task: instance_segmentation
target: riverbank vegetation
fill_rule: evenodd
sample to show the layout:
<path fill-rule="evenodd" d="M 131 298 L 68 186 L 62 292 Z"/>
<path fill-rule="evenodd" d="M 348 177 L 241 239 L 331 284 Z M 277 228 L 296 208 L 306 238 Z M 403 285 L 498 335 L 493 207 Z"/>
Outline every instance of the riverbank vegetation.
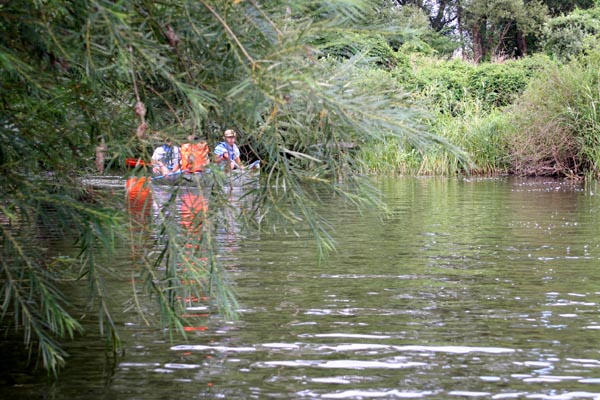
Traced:
<path fill-rule="evenodd" d="M 89 293 L 87 306 L 99 320 L 100 332 L 119 344 L 107 280 L 117 272 L 106 255 L 131 239 L 135 224 L 124 205 L 80 183 L 82 174 L 122 171 L 127 157 L 150 158 L 149 150 L 165 136 L 180 144 L 191 132 L 215 145 L 226 128 L 235 129 L 244 148 L 263 163 L 264 190 L 254 192 L 254 202 L 235 216 L 248 227 L 294 230 L 299 224 L 307 224 L 315 235 L 319 256 L 334 248 L 325 216 L 313 213 L 324 190 L 351 206 L 382 206 L 364 177 L 374 174 L 429 174 L 442 175 L 489 174 L 551 175 L 570 178 L 597 177 L 600 159 L 597 106 L 599 94 L 597 33 L 599 8 L 589 1 L 474 0 L 467 6 L 451 0 L 428 2 L 380 0 L 320 1 L 124 1 L 120 2 L 51 0 L 46 2 L 7 0 L 0 5 L 0 211 L 2 326 L 23 336 L 27 349 L 36 348 L 46 369 L 56 370 L 65 362 L 61 342 L 82 333 L 80 321 L 89 315 L 75 306 L 64 286 L 83 288 Z M 134 288 L 135 308 L 143 315 L 140 296 L 157 300 L 159 313 L 141 320 L 185 333 L 184 298 L 196 293 L 180 282 L 192 282 L 218 304 L 223 315 L 235 314 L 235 295 L 219 262 L 215 229 L 222 218 L 213 206 L 194 221 L 196 238 L 175 239 L 177 220 L 164 211 L 155 243 L 164 250 L 140 254 L 131 273 L 143 283 Z M 78 250 L 69 255 L 30 242 L 44 239 L 41 229 L 51 229 L 53 235 L 73 241 Z M 222 197 L 211 204 L 227 206 Z M 189 245 L 197 251 L 182 252 Z"/>
<path fill-rule="evenodd" d="M 598 7 L 549 18 L 540 40 L 543 44 L 538 52 L 526 57 L 516 58 L 499 57 L 477 65 L 473 61 L 412 52 L 408 63 L 389 69 L 387 76 L 407 88 L 429 114 L 426 123 L 427 129 L 465 152 L 464 156 L 468 162 L 440 148 L 431 148 L 420 151 L 399 141 L 368 143 L 363 148 L 366 172 L 393 174 L 455 175 L 460 174 L 514 174 L 526 176 L 551 176 L 577 179 L 598 177 L 598 120 L 597 109 L 600 91 L 597 68 L 600 52 L 596 44 Z"/>

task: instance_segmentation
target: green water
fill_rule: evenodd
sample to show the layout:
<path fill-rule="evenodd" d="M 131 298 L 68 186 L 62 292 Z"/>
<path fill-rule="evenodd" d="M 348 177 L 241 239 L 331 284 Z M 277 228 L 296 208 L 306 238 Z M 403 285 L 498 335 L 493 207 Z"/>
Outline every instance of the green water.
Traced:
<path fill-rule="evenodd" d="M 219 316 L 208 312 L 203 330 L 191 333 L 188 341 L 166 341 L 162 329 L 142 326 L 134 313 L 124 313 L 119 319 L 126 353 L 116 360 L 105 357 L 103 344 L 92 332 L 68 346 L 72 356 L 58 381 L 47 382 L 41 374 L 3 373 L 1 398 L 100 399 L 188 399 L 207 398 L 240 399 L 503 398 L 567 399 L 600 398 L 600 198 L 597 185 L 586 186 L 548 179 L 471 179 L 404 178 L 377 182 L 392 213 L 387 220 L 368 210 L 362 214 L 334 202 L 321 205 L 335 228 L 337 251 L 325 263 L 318 262 L 314 243 L 307 231 L 250 234 L 242 237 L 231 231 L 222 237 L 229 252 L 224 259 L 242 305 L 240 321 L 224 322 Z M 3 359 L 4 368 L 17 362 Z"/>

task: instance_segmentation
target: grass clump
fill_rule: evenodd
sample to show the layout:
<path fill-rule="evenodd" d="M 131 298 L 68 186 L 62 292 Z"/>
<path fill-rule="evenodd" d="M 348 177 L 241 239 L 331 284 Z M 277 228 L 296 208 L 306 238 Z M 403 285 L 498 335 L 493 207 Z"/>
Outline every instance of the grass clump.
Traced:
<path fill-rule="evenodd" d="M 600 99 L 600 83 L 597 69 L 600 53 L 595 52 L 568 64 L 551 66 L 541 75 L 532 81 L 529 87 L 510 109 L 511 121 L 507 141 L 512 158 L 511 169 L 515 174 L 542 176 L 546 175 L 578 177 L 588 174 L 598 176 L 600 172 L 600 128 L 598 110 Z"/>

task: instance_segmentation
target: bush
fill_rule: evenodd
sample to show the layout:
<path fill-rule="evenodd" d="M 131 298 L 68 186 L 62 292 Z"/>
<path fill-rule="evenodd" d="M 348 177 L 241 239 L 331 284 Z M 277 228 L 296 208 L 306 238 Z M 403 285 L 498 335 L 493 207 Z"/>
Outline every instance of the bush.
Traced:
<path fill-rule="evenodd" d="M 515 60 L 511 60 L 501 63 L 497 63 L 483 64 L 474 69 L 468 78 L 467 84 L 472 97 L 486 106 L 486 110 L 496 107 L 504 107 L 513 103 L 516 99 L 526 88 L 531 78 L 535 76 L 549 63 L 548 57 L 538 56 Z"/>
<path fill-rule="evenodd" d="M 545 56 L 535 56 L 516 60 L 511 60 L 500 63 L 489 63 L 477 65 L 459 60 L 446 61 L 420 57 L 413 58 L 413 68 L 410 75 L 403 71 L 398 71 L 394 74 L 401 82 L 427 100 L 431 106 L 441 113 L 457 116 L 469 111 L 472 106 L 485 111 L 490 111 L 495 108 L 509 106 L 525 90 L 531 78 L 537 75 L 551 61 Z"/>
<path fill-rule="evenodd" d="M 556 175 L 576 177 L 590 173 L 599 175 L 600 155 L 597 149 L 600 148 L 600 121 L 597 109 L 600 102 L 600 85 L 598 79 L 597 67 L 600 53 L 595 52 L 583 58 L 562 66 L 553 65 L 538 78 L 534 80 L 511 110 L 513 114 L 509 144 L 513 155 L 512 168 L 515 173 L 522 175 Z"/>

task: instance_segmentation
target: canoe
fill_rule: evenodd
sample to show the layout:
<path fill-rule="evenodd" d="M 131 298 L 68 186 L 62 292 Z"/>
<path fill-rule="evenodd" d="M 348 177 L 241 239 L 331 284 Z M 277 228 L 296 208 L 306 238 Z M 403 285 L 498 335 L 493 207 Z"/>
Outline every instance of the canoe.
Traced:
<path fill-rule="evenodd" d="M 173 185 L 184 186 L 189 186 L 205 188 L 210 188 L 217 185 L 226 189 L 231 188 L 231 189 L 240 188 L 249 189 L 258 185 L 259 171 L 259 162 L 256 161 L 243 170 L 237 169 L 227 172 L 219 170 L 215 172 L 209 168 L 204 171 L 192 173 L 185 171 L 180 171 L 170 174 L 152 177 L 152 184 L 175 186 Z"/>
<path fill-rule="evenodd" d="M 153 184 L 173 186 L 175 185 L 184 186 L 197 186 L 205 188 L 211 186 L 214 182 L 214 177 L 210 170 L 192 173 L 179 171 L 165 175 L 155 176 L 151 177 Z"/>

